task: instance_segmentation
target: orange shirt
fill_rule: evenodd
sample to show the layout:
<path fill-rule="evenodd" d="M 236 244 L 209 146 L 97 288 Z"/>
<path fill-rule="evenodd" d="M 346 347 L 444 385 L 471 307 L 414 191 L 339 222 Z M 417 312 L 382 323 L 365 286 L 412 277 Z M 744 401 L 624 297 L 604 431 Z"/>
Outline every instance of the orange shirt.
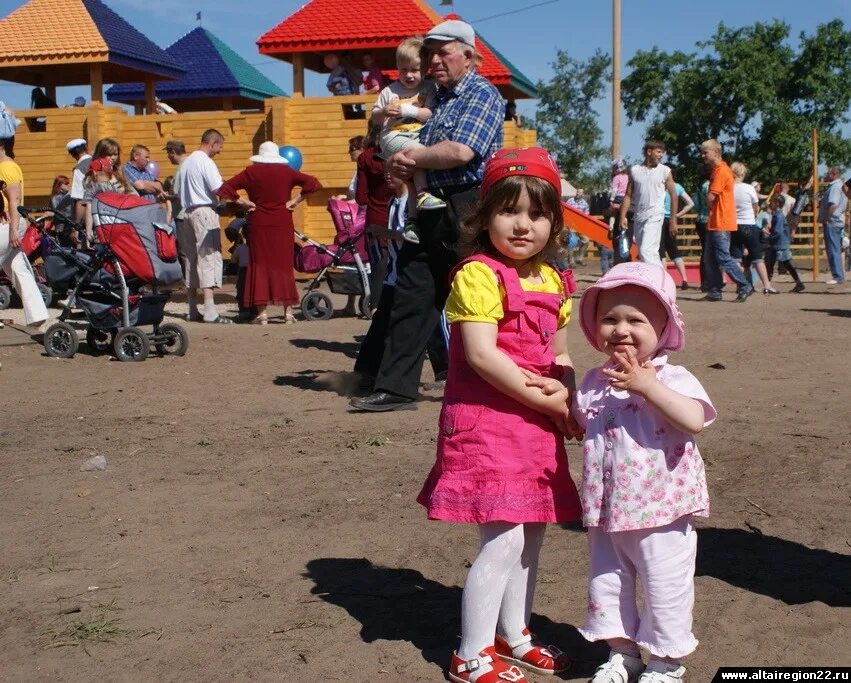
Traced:
<path fill-rule="evenodd" d="M 708 192 L 716 197 L 709 214 L 707 229 L 717 231 L 737 231 L 737 221 L 734 194 L 734 188 L 735 182 L 733 174 L 727 163 L 723 161 L 712 170 Z"/>

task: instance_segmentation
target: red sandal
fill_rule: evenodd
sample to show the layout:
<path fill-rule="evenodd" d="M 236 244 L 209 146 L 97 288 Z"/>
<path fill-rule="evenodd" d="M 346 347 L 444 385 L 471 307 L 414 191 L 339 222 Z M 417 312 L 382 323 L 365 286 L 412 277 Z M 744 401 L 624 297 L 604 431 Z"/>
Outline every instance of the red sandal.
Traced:
<path fill-rule="evenodd" d="M 538 674 L 545 675 L 559 674 L 569 669 L 571 662 L 568 656 L 555 646 L 544 646 L 538 643 L 534 636 L 528 629 L 524 629 L 522 637 L 510 643 L 497 634 L 495 638 L 495 652 L 502 661 L 522 667 Z M 514 648 L 530 642 L 534 647 L 520 658 L 516 657 L 513 652 Z"/>
<path fill-rule="evenodd" d="M 471 674 L 484 664 L 488 664 L 492 667 L 490 671 L 478 677 L 475 683 L 528 683 L 521 670 L 515 666 L 508 666 L 498 659 L 494 647 L 490 646 L 482 650 L 477 658 L 465 661 L 458 657 L 457 653 L 453 653 L 448 673 L 448 678 L 455 683 L 469 683 Z"/>

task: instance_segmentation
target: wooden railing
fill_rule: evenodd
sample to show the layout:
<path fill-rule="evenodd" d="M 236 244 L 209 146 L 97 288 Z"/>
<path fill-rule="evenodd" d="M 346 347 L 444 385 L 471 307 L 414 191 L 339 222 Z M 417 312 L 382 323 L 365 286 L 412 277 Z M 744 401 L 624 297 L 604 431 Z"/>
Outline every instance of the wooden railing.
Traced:
<path fill-rule="evenodd" d="M 813 212 L 803 212 L 792 242 L 792 249 L 793 257 L 799 260 L 801 266 L 808 267 L 812 261 L 813 253 L 814 235 Z M 695 225 L 696 214 L 687 214 L 679 219 L 679 229 L 677 241 L 679 250 L 685 261 L 695 261 L 699 260 L 700 247 Z M 818 248 L 822 250 L 821 233 L 819 229 Z M 596 248 L 592 247 L 591 252 L 596 254 Z M 601 216 L 595 216 L 601 220 L 606 220 Z M 826 263 L 821 259 L 822 264 Z"/>

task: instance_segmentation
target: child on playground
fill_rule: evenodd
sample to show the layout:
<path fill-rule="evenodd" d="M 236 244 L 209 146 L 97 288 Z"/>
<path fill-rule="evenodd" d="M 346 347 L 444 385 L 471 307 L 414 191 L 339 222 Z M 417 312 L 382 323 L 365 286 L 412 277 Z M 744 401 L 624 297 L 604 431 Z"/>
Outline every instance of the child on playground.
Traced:
<path fill-rule="evenodd" d="M 462 252 L 468 256 L 455 269 L 445 313 L 451 325 L 449 367 L 439 425 L 436 462 L 416 500 L 426 507 L 429 519 L 478 524 L 481 545 L 463 588 L 461 644 L 451 660 L 448 676 L 452 681 L 485 683 L 526 682 L 517 665 L 542 674 L 560 673 L 570 662 L 557 648 L 542 646 L 528 629 L 540 551 L 547 523 L 572 521 L 579 516 L 579 500 L 568 469 L 563 434 L 577 429 L 568 423 L 574 372 L 567 347 L 566 326 L 571 314 L 572 273 L 558 271 L 546 263 L 558 253 L 563 224 L 558 167 L 545 149 L 500 149 L 485 165 L 479 207 L 463 225 Z M 531 377 L 546 377 L 551 394 L 526 384 Z"/>
<path fill-rule="evenodd" d="M 253 319 L 257 315 L 253 313 L 253 307 L 245 306 L 243 299 L 244 288 L 250 257 L 249 247 L 246 241 L 247 221 L 245 212 L 239 212 L 225 229 L 225 237 L 232 242 L 231 253 L 231 263 L 237 267 L 236 298 L 238 309 L 238 318 L 240 322 Z"/>
<path fill-rule="evenodd" d="M 387 159 L 395 153 L 413 147 L 421 146 L 419 139 L 420 130 L 431 116 L 436 92 L 433 82 L 424 83 L 420 54 L 423 44 L 422 37 L 413 37 L 405 40 L 397 47 L 396 57 L 399 79 L 382 90 L 372 110 L 372 120 L 382 126 L 379 143 L 382 157 Z M 416 232 L 415 215 L 418 210 L 431 210 L 445 208 L 445 202 L 427 192 L 426 172 L 420 168 L 414 174 L 409 194 L 409 222 L 402 236 L 406 241 L 419 244 L 419 237 Z"/>
<path fill-rule="evenodd" d="M 587 372 L 575 396 L 573 413 L 584 431 L 582 504 L 590 551 L 588 612 L 581 634 L 590 641 L 606 640 L 610 648 L 610 658 L 596 670 L 592 683 L 673 683 L 682 680 L 685 670 L 679 661 L 694 650 L 698 642 L 691 633 L 696 546 L 693 518 L 708 516 L 709 505 L 704 466 L 693 436 L 714 421 L 717 412 L 697 379 L 683 367 L 669 364 L 667 353 L 684 347 L 684 328 L 673 279 L 658 265 L 638 262 L 618 264 L 583 294 L 579 306 L 580 326 L 590 344 L 609 357 L 602 366 Z M 640 614 L 636 604 L 636 577 L 641 580 L 645 606 Z M 650 653 L 647 666 L 642 662 L 639 646 Z"/>
<path fill-rule="evenodd" d="M 786 271 L 793 277 L 795 284 L 791 291 L 797 293 L 803 292 L 805 287 L 792 260 L 791 243 L 792 235 L 783 210 L 786 203 L 782 194 L 776 194 L 769 203 L 768 211 L 770 218 L 770 226 L 767 230 L 763 228 L 763 234 L 768 238 L 771 247 L 769 260 L 766 264 L 769 279 L 773 276 L 773 271 L 775 262 L 784 267 Z"/>

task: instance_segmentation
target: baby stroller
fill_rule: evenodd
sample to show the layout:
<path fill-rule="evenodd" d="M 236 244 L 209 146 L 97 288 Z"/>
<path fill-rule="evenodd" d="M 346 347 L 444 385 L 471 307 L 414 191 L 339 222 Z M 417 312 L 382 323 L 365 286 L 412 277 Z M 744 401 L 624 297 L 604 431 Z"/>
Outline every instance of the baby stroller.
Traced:
<path fill-rule="evenodd" d="M 188 337 L 184 327 L 173 323 L 161 324 L 169 293 L 156 293 L 155 286 L 172 284 L 182 279 L 173 227 L 165 223 L 165 209 L 133 195 L 101 193 L 92 202 L 93 223 L 99 243 L 94 250 L 86 251 L 61 245 L 55 235 L 44 233 L 50 244 L 50 251 L 45 258 L 44 267 L 47 279 L 69 288 L 68 300 L 58 320 L 47 329 L 44 336 L 44 347 L 49 356 L 70 359 L 76 352 L 79 344 L 76 330 L 67 320 L 72 317 L 71 301 L 87 320 L 86 343 L 94 352 L 105 352 L 111 348 L 120 361 L 142 361 L 147 357 L 152 344 L 159 354 L 184 355 L 188 347 Z M 19 212 L 34 226 L 38 222 L 28 214 L 45 210 L 20 207 Z M 80 230 L 68 217 L 62 216 L 61 222 Z M 153 331 L 150 335 L 139 328 L 151 324 Z M 142 293 L 143 286 L 152 292 Z"/>
<path fill-rule="evenodd" d="M 357 310 L 366 318 L 371 317 L 371 294 L 369 280 L 370 269 L 366 245 L 365 217 L 359 212 L 357 202 L 331 198 L 328 203 L 328 210 L 331 214 L 336 228 L 336 234 L 333 245 L 322 245 L 296 230 L 295 235 L 306 244 L 295 247 L 295 267 L 300 272 L 317 273 L 308 286 L 307 291 L 301 301 L 302 312 L 306 320 L 326 320 L 331 318 L 334 312 L 332 300 L 328 295 L 316 290 L 325 279 L 331 292 L 337 294 L 358 295 Z"/>
<path fill-rule="evenodd" d="M 39 290 L 46 306 L 50 306 L 55 294 L 44 278 L 41 265 L 33 263 L 40 257 L 44 257 L 46 250 L 43 249 L 44 239 L 43 241 L 41 226 L 50 223 L 50 216 L 43 216 L 35 221 L 41 225 L 28 224 L 25 233 L 21 239 L 21 250 L 28 259 Z M 5 310 L 11 306 L 13 298 L 12 282 L 4 271 L 0 269 L 0 310 Z"/>

